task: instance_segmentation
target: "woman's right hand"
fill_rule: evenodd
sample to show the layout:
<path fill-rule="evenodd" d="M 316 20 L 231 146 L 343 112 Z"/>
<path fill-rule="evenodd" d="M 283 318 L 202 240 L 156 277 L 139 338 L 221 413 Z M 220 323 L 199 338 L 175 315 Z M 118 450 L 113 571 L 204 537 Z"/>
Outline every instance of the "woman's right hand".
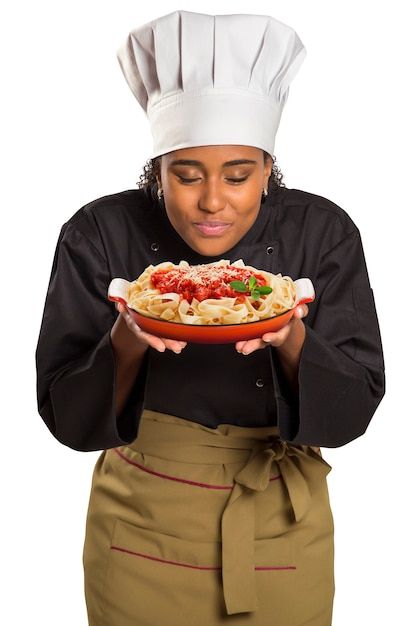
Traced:
<path fill-rule="evenodd" d="M 141 330 L 125 305 L 120 302 L 115 303 L 117 309 L 125 321 L 126 325 L 129 329 L 141 343 L 152 347 L 160 352 L 164 352 L 166 348 L 170 349 L 176 353 L 179 354 L 187 344 L 186 342 L 170 339 L 161 338 Z"/>

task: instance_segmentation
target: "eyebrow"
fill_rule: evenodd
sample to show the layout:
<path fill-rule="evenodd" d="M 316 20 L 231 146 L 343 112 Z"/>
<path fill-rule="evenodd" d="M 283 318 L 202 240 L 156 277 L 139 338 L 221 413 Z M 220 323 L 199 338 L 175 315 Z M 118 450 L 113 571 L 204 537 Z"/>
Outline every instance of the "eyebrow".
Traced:
<path fill-rule="evenodd" d="M 196 160 L 178 159 L 171 162 L 169 166 L 180 165 L 204 166 L 203 162 Z M 223 163 L 223 167 L 246 164 L 257 164 L 257 161 L 248 159 L 238 159 L 229 161 Z"/>

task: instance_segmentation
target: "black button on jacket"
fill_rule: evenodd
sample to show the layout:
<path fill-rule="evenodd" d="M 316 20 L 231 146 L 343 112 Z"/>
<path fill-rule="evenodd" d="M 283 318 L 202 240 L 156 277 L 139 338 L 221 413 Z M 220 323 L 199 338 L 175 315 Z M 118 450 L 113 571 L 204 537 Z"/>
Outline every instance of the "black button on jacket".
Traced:
<path fill-rule="evenodd" d="M 172 226 L 153 186 L 151 190 L 133 189 L 99 198 L 82 207 L 62 226 L 56 246 L 36 351 L 38 411 L 53 435 L 63 444 L 80 451 L 101 450 L 129 443 L 135 439 L 143 407 L 169 413 L 213 427 L 225 423 L 251 427 L 278 424 L 282 438 L 292 443 L 328 447 L 342 446 L 364 433 L 385 392 L 384 359 L 373 291 L 370 284 L 359 230 L 347 212 L 326 198 L 297 189 L 271 189 L 254 224 L 235 247 L 216 257 L 201 256 L 191 249 Z M 309 277 L 316 291 L 316 300 L 308 304 L 309 314 L 302 319 L 307 329 L 299 369 L 299 396 L 295 398 L 284 376 L 276 349 L 270 346 L 245 356 L 236 352 L 235 344 L 188 344 L 179 355 L 167 350 L 163 353 L 149 347 L 122 415 L 115 419 L 115 360 L 109 333 L 118 315 L 114 303 L 107 299 L 107 289 L 113 277 L 135 280 L 148 265 L 168 261 L 178 264 L 183 258 L 191 264 L 214 262 L 223 258 L 233 262 L 241 258 L 245 264 L 293 278 Z"/>

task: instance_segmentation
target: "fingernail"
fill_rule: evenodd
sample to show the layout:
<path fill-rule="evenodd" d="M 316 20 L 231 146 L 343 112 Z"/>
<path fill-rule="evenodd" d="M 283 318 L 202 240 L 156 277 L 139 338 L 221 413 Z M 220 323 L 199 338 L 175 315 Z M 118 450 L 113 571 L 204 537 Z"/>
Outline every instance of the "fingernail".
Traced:
<path fill-rule="evenodd" d="M 262 340 L 265 342 L 270 342 L 271 340 L 271 338 L 267 338 Z"/>

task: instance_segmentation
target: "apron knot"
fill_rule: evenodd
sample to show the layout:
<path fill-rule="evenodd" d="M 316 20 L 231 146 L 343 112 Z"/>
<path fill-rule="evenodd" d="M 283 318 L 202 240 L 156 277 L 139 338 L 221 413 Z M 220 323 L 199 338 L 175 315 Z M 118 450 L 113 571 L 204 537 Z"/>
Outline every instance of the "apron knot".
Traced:
<path fill-rule="evenodd" d="M 287 452 L 287 443 L 275 436 L 271 436 L 266 440 L 261 440 L 256 442 L 248 459 L 244 467 L 234 477 L 235 482 L 254 491 L 262 491 L 266 489 L 269 484 L 272 462 L 281 460 Z"/>

